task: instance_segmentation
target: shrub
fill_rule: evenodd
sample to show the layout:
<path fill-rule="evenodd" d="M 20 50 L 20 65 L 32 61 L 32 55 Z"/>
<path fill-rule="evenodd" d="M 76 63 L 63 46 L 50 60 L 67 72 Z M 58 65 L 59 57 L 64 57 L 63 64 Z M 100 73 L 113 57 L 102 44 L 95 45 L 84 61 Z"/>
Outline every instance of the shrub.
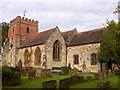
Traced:
<path fill-rule="evenodd" d="M 2 66 L 2 85 L 4 86 L 8 85 L 6 86 L 12 86 L 19 85 L 21 80 L 20 79 L 19 70 L 18 72 L 17 68 L 12 68 L 5 65 L 6 66 Z"/>
<path fill-rule="evenodd" d="M 70 69 L 72 68 L 65 66 L 61 66 L 63 67 L 52 67 L 52 70 L 61 70 L 66 74 L 68 74 Z"/>

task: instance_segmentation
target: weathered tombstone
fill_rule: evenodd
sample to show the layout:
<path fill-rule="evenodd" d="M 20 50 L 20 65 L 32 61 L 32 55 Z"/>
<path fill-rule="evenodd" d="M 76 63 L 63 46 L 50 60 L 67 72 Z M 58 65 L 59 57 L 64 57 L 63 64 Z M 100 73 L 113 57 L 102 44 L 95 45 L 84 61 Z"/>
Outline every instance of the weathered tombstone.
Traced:
<path fill-rule="evenodd" d="M 29 75 L 29 79 L 35 79 L 36 77 L 36 70 L 31 69 L 30 71 L 29 69 L 28 77 Z"/>
<path fill-rule="evenodd" d="M 79 82 L 79 76 L 77 75 L 73 75 L 75 76 L 71 76 L 71 85 L 72 85 Z"/>
<path fill-rule="evenodd" d="M 57 85 L 56 80 L 52 80 L 48 81 L 42 82 L 42 87 L 43 89 L 50 88 L 57 88 L 57 87 L 56 83 Z"/>
<path fill-rule="evenodd" d="M 26 68 L 22 67 L 20 69 L 20 76 L 26 76 L 27 70 L 26 72 Z"/>
<path fill-rule="evenodd" d="M 47 78 L 46 70 L 42 70 L 40 74 L 41 76 L 41 78 Z"/>
<path fill-rule="evenodd" d="M 89 75 L 86 79 L 88 80 L 86 81 L 91 81 L 92 79 L 91 75 L 90 77 Z"/>
<path fill-rule="evenodd" d="M 68 79 L 64 79 L 60 80 L 59 84 L 59 88 L 69 88 L 70 86 L 70 78 L 66 78 Z"/>
<path fill-rule="evenodd" d="M 94 74 L 94 79 L 99 80 L 99 74 L 97 73 Z"/>
<path fill-rule="evenodd" d="M 98 88 L 109 88 L 110 86 L 110 81 L 106 81 L 108 82 L 99 82 L 97 85 Z"/>

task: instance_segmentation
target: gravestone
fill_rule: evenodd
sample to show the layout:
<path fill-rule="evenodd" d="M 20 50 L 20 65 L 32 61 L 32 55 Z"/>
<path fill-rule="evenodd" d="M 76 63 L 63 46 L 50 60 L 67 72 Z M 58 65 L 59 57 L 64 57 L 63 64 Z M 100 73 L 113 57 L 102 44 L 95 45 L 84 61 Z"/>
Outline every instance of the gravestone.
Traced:
<path fill-rule="evenodd" d="M 47 78 L 46 70 L 43 69 L 40 74 L 41 76 L 41 78 Z"/>
<path fill-rule="evenodd" d="M 40 74 L 42 78 L 47 78 L 52 76 L 52 74 L 51 69 L 45 69 L 47 70 L 43 69 Z"/>
<path fill-rule="evenodd" d="M 50 77 L 52 76 L 52 74 L 51 69 L 47 69 L 46 73 L 47 75 L 45 76 Z"/>
<path fill-rule="evenodd" d="M 22 67 L 20 69 L 20 76 L 26 76 L 27 73 L 26 68 Z"/>
<path fill-rule="evenodd" d="M 78 76 L 79 82 L 84 82 L 84 77 L 82 76 Z"/>
<path fill-rule="evenodd" d="M 36 77 L 36 70 L 31 69 L 30 71 L 29 69 L 28 77 L 29 75 L 29 79 L 35 79 Z"/>
<path fill-rule="evenodd" d="M 57 85 L 56 80 L 52 80 L 48 81 L 42 82 L 42 87 L 43 89 L 50 88 L 57 88 L 57 87 L 56 83 Z"/>
<path fill-rule="evenodd" d="M 90 77 L 89 75 L 86 79 L 88 80 L 86 81 L 91 81 L 92 79 L 91 75 Z"/>
<path fill-rule="evenodd" d="M 79 82 L 79 76 L 77 75 L 72 76 L 70 77 L 71 81 L 71 85 L 72 85 Z"/>
<path fill-rule="evenodd" d="M 109 88 L 110 86 L 110 81 L 106 81 L 108 82 L 99 82 L 97 85 L 98 88 Z"/>
<path fill-rule="evenodd" d="M 70 78 L 66 78 L 68 79 L 64 79 L 60 80 L 59 84 L 59 88 L 69 88 L 70 86 Z"/>

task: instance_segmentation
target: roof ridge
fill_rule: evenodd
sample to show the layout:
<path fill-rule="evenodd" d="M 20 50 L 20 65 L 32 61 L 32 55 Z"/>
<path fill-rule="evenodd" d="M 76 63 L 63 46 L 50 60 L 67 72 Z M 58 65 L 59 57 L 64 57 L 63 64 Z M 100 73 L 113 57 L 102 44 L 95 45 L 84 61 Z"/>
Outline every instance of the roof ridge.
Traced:
<path fill-rule="evenodd" d="M 41 33 L 46 32 L 57 28 L 55 26 L 54 28 L 48 29 L 44 31 L 38 32 Z"/>
<path fill-rule="evenodd" d="M 66 33 L 67 32 L 74 31 L 76 29 L 71 29 L 73 30 L 70 30 L 62 32 L 60 33 Z"/>
<path fill-rule="evenodd" d="M 90 32 L 98 31 L 106 28 L 104 27 L 100 28 L 98 28 L 86 31 L 75 33 L 78 34 Z"/>

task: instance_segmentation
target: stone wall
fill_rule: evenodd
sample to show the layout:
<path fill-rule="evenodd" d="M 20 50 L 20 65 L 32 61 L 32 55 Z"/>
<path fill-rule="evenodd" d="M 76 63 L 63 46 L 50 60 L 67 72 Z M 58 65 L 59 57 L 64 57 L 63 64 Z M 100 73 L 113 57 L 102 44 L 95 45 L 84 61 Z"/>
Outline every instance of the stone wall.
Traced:
<path fill-rule="evenodd" d="M 34 67 L 35 69 L 36 67 L 37 73 L 40 69 L 41 70 L 43 62 L 43 56 L 45 53 L 45 45 L 43 44 L 41 45 L 40 45 L 29 47 L 24 48 L 20 49 L 19 48 L 18 59 L 17 58 L 18 62 L 17 60 L 18 63 L 20 59 L 22 62 L 23 68 L 24 66 L 24 53 L 27 48 L 30 53 L 32 50 L 31 59 L 30 66 Z M 35 55 L 35 51 L 37 47 L 39 47 L 41 51 L 41 65 L 40 66 L 36 66 L 34 63 L 35 57 L 34 53 Z"/>
<path fill-rule="evenodd" d="M 68 54 L 67 55 L 67 64 L 68 66 L 70 62 L 72 68 L 75 67 L 79 69 L 80 70 L 81 70 L 83 66 L 83 62 L 85 61 L 87 68 L 93 72 L 98 72 L 99 67 L 99 63 L 98 63 L 95 65 L 91 65 L 91 54 L 96 53 L 97 55 L 98 49 L 100 46 L 100 44 L 99 43 L 95 43 L 93 44 L 89 44 L 76 46 L 68 47 L 67 50 Z M 79 64 L 75 65 L 74 64 L 74 57 L 73 56 L 75 55 L 79 55 Z"/>
<path fill-rule="evenodd" d="M 61 33 L 58 28 L 50 35 L 50 36 L 48 40 L 46 42 L 46 46 L 47 60 L 47 66 L 48 68 L 57 67 L 65 66 L 66 64 L 66 47 L 64 39 L 61 34 Z M 59 60 L 53 60 L 53 45 L 56 40 L 60 40 L 59 41 L 61 44 L 62 53 L 61 54 L 61 59 Z"/>
<path fill-rule="evenodd" d="M 46 54 L 47 56 L 47 68 L 50 69 L 53 67 L 58 67 L 67 65 L 66 64 L 66 49 L 65 42 L 59 30 L 58 31 L 58 27 L 50 36 L 49 38 L 45 43 L 45 44 L 35 46 L 23 48 L 21 49 L 19 49 L 18 57 L 18 61 L 21 60 L 22 62 L 23 67 L 24 65 L 24 53 L 27 48 L 29 52 L 32 50 L 32 52 L 30 66 L 33 66 L 35 68 L 42 68 L 43 60 L 43 55 Z M 59 61 L 54 61 L 53 58 L 53 45 L 56 40 L 59 40 L 61 44 L 62 48 L 61 60 Z M 35 58 L 34 54 L 37 47 L 39 47 L 41 51 L 41 65 L 39 66 L 35 66 L 34 63 Z"/>

